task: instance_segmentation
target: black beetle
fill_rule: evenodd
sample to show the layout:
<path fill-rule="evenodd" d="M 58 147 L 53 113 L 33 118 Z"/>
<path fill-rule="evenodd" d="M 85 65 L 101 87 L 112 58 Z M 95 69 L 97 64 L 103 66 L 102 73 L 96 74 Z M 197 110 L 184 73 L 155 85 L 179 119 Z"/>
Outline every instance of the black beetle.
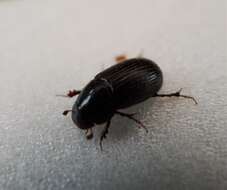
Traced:
<path fill-rule="evenodd" d="M 180 91 L 169 94 L 157 94 L 161 87 L 163 82 L 163 75 L 161 70 L 157 64 L 148 59 L 142 58 L 124 59 L 124 57 L 119 57 L 120 63 L 112 66 L 101 72 L 94 77 L 94 79 L 89 82 L 82 91 L 74 90 L 70 91 L 65 97 L 72 97 L 78 94 L 80 94 L 71 110 L 65 110 L 62 115 L 67 115 L 68 112 L 72 112 L 72 121 L 81 129 L 86 130 L 86 134 L 88 139 L 93 137 L 92 128 L 96 124 L 106 123 L 100 138 L 100 146 L 102 150 L 102 142 L 108 132 L 112 117 L 116 114 L 126 117 L 133 120 L 147 131 L 146 127 L 138 120 L 133 117 L 134 114 L 129 114 L 118 111 L 119 109 L 123 109 L 144 101 L 151 97 L 179 96 L 192 99 L 197 103 L 193 97 L 182 95 L 180 95 Z"/>

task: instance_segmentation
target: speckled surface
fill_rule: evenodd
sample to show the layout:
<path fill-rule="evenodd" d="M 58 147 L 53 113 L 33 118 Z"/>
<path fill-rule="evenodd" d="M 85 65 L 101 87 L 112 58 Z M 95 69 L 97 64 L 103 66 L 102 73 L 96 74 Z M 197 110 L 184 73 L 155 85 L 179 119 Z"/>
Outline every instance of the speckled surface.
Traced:
<path fill-rule="evenodd" d="M 155 189 L 222 190 L 227 189 L 227 101 L 226 10 L 224 0 L 153 0 L 123 1 L 117 0 L 109 2 L 102 0 L 95 1 L 81 0 L 74 1 L 42 0 L 5 0 L 0 2 L 0 108 L 0 190 L 25 190 L 93 189 L 97 190 L 112 189 L 124 190 L 131 189 Z M 156 61 L 163 70 L 165 82 L 161 92 L 173 92 L 183 87 L 183 94 L 194 95 L 200 103 L 196 106 L 189 100 L 173 98 L 155 98 L 128 109 L 128 113 L 138 111 L 138 116 L 149 128 L 149 134 L 137 128 L 135 123 L 118 116 L 114 117 L 108 138 L 104 143 L 104 152 L 100 151 L 98 143 L 102 126 L 96 128 L 94 140 L 86 141 L 83 132 L 74 127 L 70 117 L 62 117 L 62 111 L 71 107 L 75 99 L 56 98 L 55 94 L 63 93 L 70 89 L 81 88 L 98 72 L 114 63 L 114 56 L 121 53 L 126 53 L 131 57 L 137 55 L 143 49 L 144 56 Z"/>

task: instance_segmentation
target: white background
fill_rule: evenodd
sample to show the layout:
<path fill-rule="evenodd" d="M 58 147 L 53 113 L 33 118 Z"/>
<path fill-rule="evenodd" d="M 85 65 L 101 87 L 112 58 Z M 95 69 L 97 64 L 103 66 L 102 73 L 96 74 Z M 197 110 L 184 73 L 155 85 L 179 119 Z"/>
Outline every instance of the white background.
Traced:
<path fill-rule="evenodd" d="M 69 0 L 65 1 L 55 0 L 0 0 L 0 147 L 0 188 L 5 190 L 36 189 L 145 189 L 227 189 L 227 106 L 226 7 L 224 0 L 114 0 Z M 137 117 L 149 127 L 149 134 L 137 128 L 135 123 L 117 116 L 113 120 L 108 137 L 104 142 L 104 152 L 100 151 L 98 142 L 102 126 L 96 128 L 94 140 L 86 140 L 83 132 L 74 126 L 70 117 L 62 117 L 62 111 L 70 108 L 75 100 L 56 97 L 55 94 L 64 93 L 71 89 L 80 89 L 99 72 L 113 64 L 115 55 L 125 53 L 130 57 L 136 57 L 143 49 L 144 57 L 152 59 L 162 68 L 165 82 L 161 91 L 167 93 L 183 88 L 183 93 L 195 96 L 199 103 L 196 107 L 190 100 L 173 98 L 154 98 L 125 111 L 138 113 Z"/>

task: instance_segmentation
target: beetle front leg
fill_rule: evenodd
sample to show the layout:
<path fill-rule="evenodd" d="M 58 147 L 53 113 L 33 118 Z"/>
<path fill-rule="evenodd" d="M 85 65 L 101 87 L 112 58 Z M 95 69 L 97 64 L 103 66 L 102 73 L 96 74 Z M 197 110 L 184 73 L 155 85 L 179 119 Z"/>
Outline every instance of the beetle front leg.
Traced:
<path fill-rule="evenodd" d="M 73 110 L 65 110 L 62 114 L 66 116 L 69 112 L 73 112 Z"/>
<path fill-rule="evenodd" d="M 88 128 L 90 129 L 87 129 L 85 133 L 86 137 L 88 140 L 93 138 L 93 135 L 92 128 Z"/>
<path fill-rule="evenodd" d="M 186 95 L 182 95 L 180 94 L 182 90 L 182 87 L 181 89 L 174 93 L 166 94 L 155 94 L 154 97 L 173 97 L 173 96 L 177 97 L 181 97 L 193 100 L 195 104 L 199 104 L 198 103 L 195 99 L 194 97 Z"/>
<path fill-rule="evenodd" d="M 67 94 L 65 95 L 56 95 L 58 96 L 65 97 L 69 97 L 70 98 L 75 96 L 79 94 L 80 94 L 81 91 L 79 90 L 69 90 Z"/>
<path fill-rule="evenodd" d="M 101 134 L 100 139 L 100 144 L 99 142 L 101 151 L 103 150 L 102 146 L 102 142 L 104 138 L 108 138 L 105 136 L 108 134 L 108 130 L 110 126 L 111 122 L 111 119 L 109 119 L 106 124 Z"/>

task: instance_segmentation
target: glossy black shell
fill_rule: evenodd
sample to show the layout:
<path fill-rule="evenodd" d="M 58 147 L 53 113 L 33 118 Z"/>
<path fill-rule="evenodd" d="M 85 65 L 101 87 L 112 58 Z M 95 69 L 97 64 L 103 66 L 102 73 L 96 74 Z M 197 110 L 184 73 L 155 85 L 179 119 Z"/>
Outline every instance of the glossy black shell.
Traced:
<path fill-rule="evenodd" d="M 133 58 L 135 59 L 130 59 L 123 62 L 115 65 L 111 67 L 96 75 L 95 79 L 99 79 L 102 78 L 107 80 L 111 85 L 113 89 L 113 104 L 116 109 L 120 109 L 128 107 L 141 102 L 153 96 L 158 92 L 162 85 L 163 79 L 162 71 L 157 64 L 150 60 L 143 58 Z"/>
<path fill-rule="evenodd" d="M 80 94 L 73 106 L 72 119 L 77 126 L 82 129 L 87 129 L 92 127 L 96 124 L 100 124 L 105 122 L 111 119 L 114 114 L 116 110 L 125 108 L 134 105 L 143 101 L 155 95 L 161 87 L 163 79 L 161 70 L 153 61 L 143 58 L 137 58 L 124 61 L 109 68 L 103 71 L 96 75 L 94 79 L 87 84 Z"/>

